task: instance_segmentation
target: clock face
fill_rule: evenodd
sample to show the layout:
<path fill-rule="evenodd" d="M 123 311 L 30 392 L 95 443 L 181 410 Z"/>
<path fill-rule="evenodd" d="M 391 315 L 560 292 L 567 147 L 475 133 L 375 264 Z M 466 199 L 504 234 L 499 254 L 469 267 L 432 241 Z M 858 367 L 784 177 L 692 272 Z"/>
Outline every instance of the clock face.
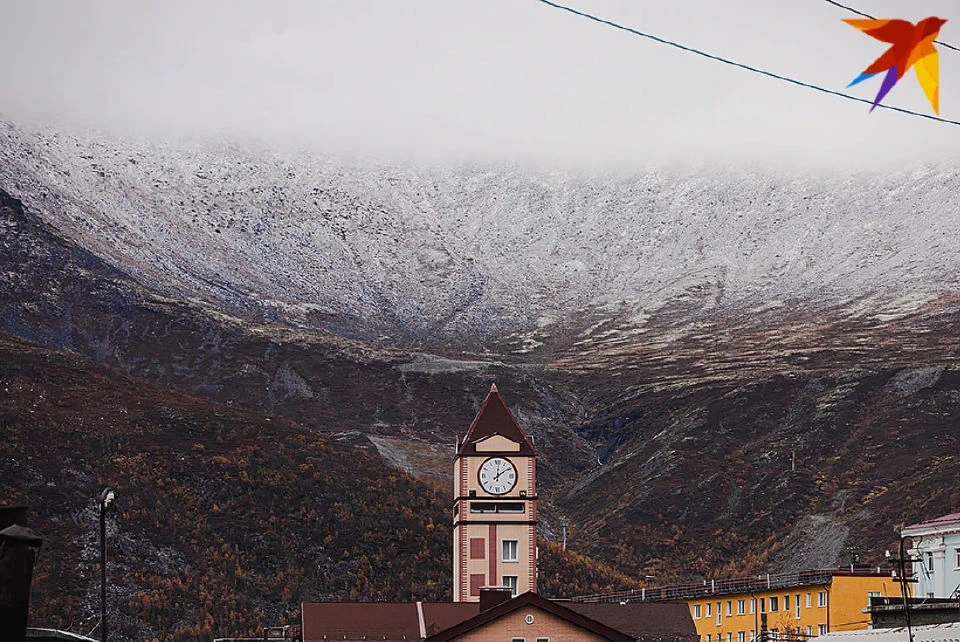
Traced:
<path fill-rule="evenodd" d="M 509 460 L 502 457 L 493 457 L 483 462 L 479 471 L 479 480 L 482 488 L 490 494 L 499 495 L 507 493 L 515 486 L 517 479 L 517 472 L 515 467 Z"/>

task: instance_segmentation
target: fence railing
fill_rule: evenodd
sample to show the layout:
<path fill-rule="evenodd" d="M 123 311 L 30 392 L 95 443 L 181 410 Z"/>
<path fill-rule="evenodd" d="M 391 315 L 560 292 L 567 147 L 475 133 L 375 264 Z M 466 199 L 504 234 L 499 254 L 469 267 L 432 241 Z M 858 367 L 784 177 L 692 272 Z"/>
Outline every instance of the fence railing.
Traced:
<path fill-rule="evenodd" d="M 879 567 L 849 567 L 841 569 L 823 569 L 774 574 L 763 574 L 755 576 L 714 580 L 704 580 L 698 583 L 694 583 L 573 597 L 571 601 L 582 602 L 664 601 L 689 599 L 711 595 L 718 595 L 738 593 L 748 593 L 761 591 L 831 583 L 834 576 L 867 575 L 890 577 L 891 571 L 885 571 Z"/>

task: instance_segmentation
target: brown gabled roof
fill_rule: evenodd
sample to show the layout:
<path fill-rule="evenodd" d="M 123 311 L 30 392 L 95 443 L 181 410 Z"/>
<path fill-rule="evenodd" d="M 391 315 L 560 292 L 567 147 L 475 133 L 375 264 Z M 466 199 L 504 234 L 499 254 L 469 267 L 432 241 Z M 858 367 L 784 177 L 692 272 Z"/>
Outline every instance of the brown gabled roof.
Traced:
<path fill-rule="evenodd" d="M 685 603 L 646 603 L 632 602 L 627 604 L 613 603 L 564 603 L 568 608 L 619 631 L 630 635 L 636 639 L 691 642 L 698 642 L 699 637 L 688 607 Z"/>
<path fill-rule="evenodd" d="M 532 440 L 521 428 L 502 398 L 494 383 L 458 449 L 458 455 L 478 454 L 475 446 L 477 442 L 494 435 L 499 435 L 520 444 L 519 455 L 535 456 L 535 451 Z"/>
<path fill-rule="evenodd" d="M 423 630 L 427 635 L 447 629 L 476 615 L 479 609 L 478 603 L 397 603 L 377 602 L 355 603 L 321 602 L 303 602 L 302 607 L 302 638 L 304 642 L 318 642 L 324 640 L 362 639 L 395 642 L 422 640 L 420 613 L 423 617 Z"/>
<path fill-rule="evenodd" d="M 425 639 L 424 642 L 447 642 L 487 624 L 505 615 L 527 606 L 537 608 L 612 642 L 634 642 L 635 638 L 631 635 L 619 631 L 557 603 L 541 597 L 534 593 L 528 592 L 485 611 L 463 622 Z"/>

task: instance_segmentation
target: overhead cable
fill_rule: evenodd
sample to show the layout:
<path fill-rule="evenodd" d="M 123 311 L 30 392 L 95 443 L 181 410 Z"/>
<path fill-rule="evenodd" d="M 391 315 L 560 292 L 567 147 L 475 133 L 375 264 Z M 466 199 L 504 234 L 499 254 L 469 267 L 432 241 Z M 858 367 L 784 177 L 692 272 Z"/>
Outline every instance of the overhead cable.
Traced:
<path fill-rule="evenodd" d="M 680 49 L 716 61 L 781 81 L 872 106 L 874 101 L 861 98 L 788 77 L 741 63 L 688 46 L 625 26 L 567 6 L 548 0 L 537 0 L 542 3 L 601 24 L 609 26 L 653 41 Z M 947 124 L 960 125 L 960 121 L 952 120 L 903 108 L 887 105 L 880 103 L 876 107 Z"/>

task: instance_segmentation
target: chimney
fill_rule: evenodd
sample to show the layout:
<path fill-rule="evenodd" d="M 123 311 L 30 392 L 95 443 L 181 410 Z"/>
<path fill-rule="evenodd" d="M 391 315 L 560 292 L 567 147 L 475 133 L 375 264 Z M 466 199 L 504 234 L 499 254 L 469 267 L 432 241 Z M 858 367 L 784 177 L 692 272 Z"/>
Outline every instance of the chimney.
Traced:
<path fill-rule="evenodd" d="M 5 642 L 21 642 L 25 641 L 33 569 L 42 540 L 26 527 L 26 507 L 0 507 L 0 633 L 0 638 Z"/>
<path fill-rule="evenodd" d="M 479 612 L 484 612 L 488 610 L 512 599 L 512 589 L 505 587 L 496 587 L 494 588 L 481 588 L 479 598 Z"/>

